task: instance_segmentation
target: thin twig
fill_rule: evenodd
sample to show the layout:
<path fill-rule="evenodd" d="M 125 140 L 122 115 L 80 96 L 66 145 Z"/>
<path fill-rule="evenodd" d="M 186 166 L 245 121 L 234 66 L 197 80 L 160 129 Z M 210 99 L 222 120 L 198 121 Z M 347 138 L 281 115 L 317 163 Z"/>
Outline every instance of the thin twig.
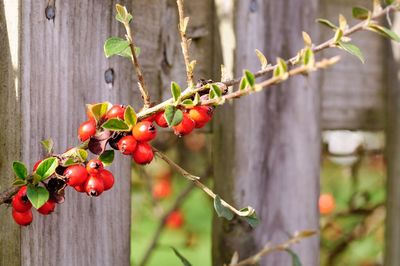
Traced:
<path fill-rule="evenodd" d="M 229 265 L 230 266 L 254 265 L 258 263 L 262 257 L 270 253 L 278 251 L 285 251 L 291 246 L 298 243 L 302 240 L 311 236 L 315 235 L 315 232 L 308 231 L 304 231 L 296 234 L 292 237 L 286 241 L 280 244 L 273 246 L 268 245 L 268 244 L 261 250 L 254 255 L 239 262 L 238 263 Z"/>
<path fill-rule="evenodd" d="M 137 57 L 135 49 L 135 45 L 129 22 L 124 22 L 126 23 L 123 23 L 126 30 L 126 38 L 129 43 L 130 48 L 132 55 L 132 60 L 131 60 L 137 75 L 138 81 L 139 90 L 140 90 L 144 103 L 144 109 L 146 109 L 150 107 L 150 97 L 141 68 L 140 64 Z"/>
<path fill-rule="evenodd" d="M 178 9 L 179 17 L 178 31 L 180 31 L 182 52 L 184 59 L 186 70 L 188 87 L 190 88 L 194 88 L 194 84 L 193 67 L 191 64 L 189 54 L 189 45 L 190 39 L 189 41 L 186 35 L 186 31 L 189 18 L 190 17 L 185 17 L 184 12 L 184 7 L 183 0 L 177 0 L 177 5 Z"/>
<path fill-rule="evenodd" d="M 184 188 L 177 197 L 174 202 L 168 210 L 163 214 L 155 232 L 152 238 L 151 242 L 146 250 L 144 255 L 142 259 L 139 264 L 141 266 L 147 265 L 146 264 L 152 253 L 156 247 L 159 239 L 164 228 L 168 217 L 172 212 L 179 208 L 186 198 L 188 196 L 195 186 L 192 182 Z"/>

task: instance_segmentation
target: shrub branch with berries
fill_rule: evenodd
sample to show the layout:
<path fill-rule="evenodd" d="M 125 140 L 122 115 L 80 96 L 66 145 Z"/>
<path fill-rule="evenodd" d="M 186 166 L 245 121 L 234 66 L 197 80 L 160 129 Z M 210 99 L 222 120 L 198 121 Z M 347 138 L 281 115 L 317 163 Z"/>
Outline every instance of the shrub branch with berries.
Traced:
<path fill-rule="evenodd" d="M 122 23 L 126 30 L 125 38 L 111 37 L 105 41 L 104 50 L 106 57 L 118 55 L 130 59 L 137 75 L 139 89 L 143 99 L 143 108 L 137 114 L 132 106 L 114 105 L 108 102 L 87 105 L 87 120 L 80 125 L 78 133 L 81 144 L 61 154 L 53 154 L 53 140 L 41 141 L 49 155 L 35 164 L 32 172 L 28 173 L 27 167 L 22 162 L 13 162 L 13 168 L 16 176 L 12 187 L 0 194 L 0 204 L 12 203 L 12 216 L 17 224 L 25 226 L 33 221 L 32 206 L 41 214 L 47 215 L 54 211 L 56 205 L 64 201 L 64 192 L 67 187 L 71 187 L 77 191 L 94 198 L 113 187 L 114 175 L 104 168 L 112 163 L 114 158 L 114 149 L 130 157 L 136 164 L 145 165 L 151 162 L 155 155 L 163 160 L 179 173 L 200 188 L 214 200 L 214 206 L 218 216 L 230 220 L 236 215 L 243 218 L 253 227 L 259 223 L 254 209 L 250 207 L 237 209 L 226 202 L 201 182 L 200 178 L 189 173 L 165 155 L 149 144 L 157 135 L 156 125 L 163 128 L 169 128 L 179 137 L 190 134 L 195 129 L 204 127 L 211 120 L 216 107 L 223 104 L 228 100 L 252 94 L 284 81 L 295 75 L 306 75 L 313 71 L 328 67 L 338 62 L 339 57 L 317 60 L 314 54 L 328 48 L 339 48 L 346 51 L 364 61 L 363 55 L 358 47 L 351 43 L 349 36 L 359 31 L 366 30 L 376 32 L 395 41 L 400 41 L 400 36 L 378 23 L 378 19 L 392 12 L 400 10 L 400 1 L 387 0 L 385 6 L 380 5 L 380 1 L 374 1 L 374 10 L 357 7 L 353 9 L 353 16 L 361 21 L 350 28 L 344 16 L 339 15 L 339 26 L 322 18 L 317 21 L 334 30 L 334 37 L 316 46 L 309 35 L 303 31 L 304 48 L 300 50 L 296 56 L 288 60 L 277 58 L 276 65 L 271 65 L 260 51 L 256 50 L 262 69 L 254 73 L 244 69 L 242 78 L 228 80 L 222 75 L 220 82 L 199 82 L 195 85 L 193 76 L 196 60 L 190 60 L 189 53 L 190 40 L 186 35 L 186 29 L 190 19 L 184 15 L 183 0 L 177 0 L 179 15 L 179 30 L 187 77 L 187 86 L 184 90 L 175 82 L 171 83 L 171 98 L 152 107 L 146 83 L 138 60 L 140 49 L 135 45 L 130 26 L 133 17 L 124 6 L 116 5 L 116 20 Z M 295 240 L 287 243 L 294 243 L 305 237 L 311 236 L 311 233 L 296 235 Z M 88 160 L 88 149 L 96 158 Z M 255 82 L 258 77 L 266 77 L 260 83 Z M 236 86 L 234 90 L 227 89 Z"/>

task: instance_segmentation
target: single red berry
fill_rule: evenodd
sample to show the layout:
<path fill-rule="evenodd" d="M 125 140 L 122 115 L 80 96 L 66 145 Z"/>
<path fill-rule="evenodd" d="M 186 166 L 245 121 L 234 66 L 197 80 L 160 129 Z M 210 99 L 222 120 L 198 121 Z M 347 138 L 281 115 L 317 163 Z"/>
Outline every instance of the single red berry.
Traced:
<path fill-rule="evenodd" d="M 155 117 L 155 121 L 157 125 L 164 128 L 168 127 L 168 124 L 164 114 L 164 112 L 161 112 L 157 113 Z"/>
<path fill-rule="evenodd" d="M 104 183 L 102 178 L 99 177 L 101 176 L 95 175 L 90 175 L 85 185 L 85 190 L 87 194 L 88 195 L 92 197 L 96 197 L 100 195 L 104 190 Z"/>
<path fill-rule="evenodd" d="M 86 193 L 85 188 L 85 186 L 86 182 L 85 184 L 79 185 L 73 187 L 76 191 L 82 193 Z"/>
<path fill-rule="evenodd" d="M 171 195 L 172 189 L 171 180 L 163 179 L 155 183 L 152 190 L 153 197 L 156 199 L 161 199 L 166 198 Z"/>
<path fill-rule="evenodd" d="M 97 174 L 104 169 L 104 166 L 102 162 L 98 159 L 93 159 L 89 161 L 86 166 L 86 169 L 89 175 L 93 175 Z"/>
<path fill-rule="evenodd" d="M 26 198 L 27 200 L 27 186 L 22 186 L 19 190 L 16 195 L 21 198 Z"/>
<path fill-rule="evenodd" d="M 118 148 L 122 153 L 126 155 L 130 155 L 133 154 L 134 150 L 135 150 L 137 145 L 137 141 L 133 136 L 129 135 L 130 136 L 125 136 L 119 140 L 118 144 Z"/>
<path fill-rule="evenodd" d="M 139 164 L 149 164 L 152 160 L 154 156 L 154 154 L 151 145 L 150 145 L 146 142 L 138 142 L 137 145 L 137 147 L 132 156 L 134 161 Z"/>
<path fill-rule="evenodd" d="M 88 140 L 88 139 L 96 134 L 96 124 L 94 120 L 89 120 L 81 124 L 78 130 L 78 134 L 79 138 L 82 142 Z"/>
<path fill-rule="evenodd" d="M 154 125 L 151 122 L 147 121 L 143 121 L 138 123 L 133 127 L 132 133 L 134 137 L 137 141 L 142 141 L 147 142 L 145 141 L 150 141 L 155 138 L 156 134 L 156 129 Z"/>
<path fill-rule="evenodd" d="M 20 197 L 18 194 L 14 196 L 12 200 L 12 205 L 13 209 L 14 209 L 18 212 L 25 212 L 31 209 L 32 205 L 29 200 L 28 200 L 26 196 L 24 197 Z"/>
<path fill-rule="evenodd" d="M 174 128 L 174 133 L 179 136 L 183 136 L 188 134 L 192 132 L 195 126 L 195 122 L 191 119 L 187 113 L 184 113 L 183 116 L 181 123 L 176 126 L 172 127 Z"/>
<path fill-rule="evenodd" d="M 49 199 L 43 206 L 38 209 L 38 212 L 44 215 L 47 215 L 53 212 L 55 208 L 56 204 L 55 200 Z"/>
<path fill-rule="evenodd" d="M 84 184 L 86 181 L 88 177 L 88 172 L 86 168 L 84 166 L 80 165 L 73 165 L 71 166 L 70 166 L 66 169 L 65 170 L 63 174 L 67 179 L 67 184 L 72 187 Z"/>
<path fill-rule="evenodd" d="M 197 128 L 203 127 L 205 124 L 211 120 L 213 111 L 213 108 L 209 106 L 196 106 L 189 110 L 189 116 L 195 123 Z"/>
<path fill-rule="evenodd" d="M 173 212 L 167 217 L 166 223 L 167 227 L 174 229 L 177 229 L 181 227 L 184 223 L 184 216 L 182 212 L 178 210 L 177 210 Z"/>
<path fill-rule="evenodd" d="M 30 224 L 33 220 L 33 217 L 32 212 L 33 211 L 29 210 L 25 212 L 19 212 L 14 209 L 12 211 L 12 215 L 15 222 L 20 225 L 22 226 L 26 226 Z"/>
<path fill-rule="evenodd" d="M 125 106 L 121 105 L 114 105 L 106 114 L 106 119 L 117 118 L 124 120 Z"/>
<path fill-rule="evenodd" d="M 34 173 L 37 169 L 37 168 L 42 161 L 43 160 L 40 160 L 36 162 L 33 168 Z"/>
<path fill-rule="evenodd" d="M 104 187 L 104 191 L 108 190 L 112 188 L 114 184 L 114 178 L 113 174 L 109 171 L 105 169 L 101 171 L 99 175 L 103 179 Z"/>

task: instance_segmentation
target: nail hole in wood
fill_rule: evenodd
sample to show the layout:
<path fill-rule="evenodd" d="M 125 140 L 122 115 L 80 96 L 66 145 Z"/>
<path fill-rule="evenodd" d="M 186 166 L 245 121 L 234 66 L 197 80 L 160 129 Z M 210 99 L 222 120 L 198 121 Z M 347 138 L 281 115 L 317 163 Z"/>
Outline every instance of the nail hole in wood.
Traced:
<path fill-rule="evenodd" d="M 113 68 L 110 68 L 106 70 L 104 74 L 105 81 L 108 85 L 109 84 L 113 85 L 114 81 L 115 75 Z"/>
<path fill-rule="evenodd" d="M 45 15 L 48 20 L 54 20 L 55 16 L 55 7 L 51 5 L 50 5 L 46 7 L 45 11 Z"/>

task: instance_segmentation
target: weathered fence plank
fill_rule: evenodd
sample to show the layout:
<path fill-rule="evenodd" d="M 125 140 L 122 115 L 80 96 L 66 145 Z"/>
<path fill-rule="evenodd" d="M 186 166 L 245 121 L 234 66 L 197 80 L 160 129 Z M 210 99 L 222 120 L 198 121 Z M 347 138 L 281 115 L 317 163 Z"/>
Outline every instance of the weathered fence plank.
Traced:
<path fill-rule="evenodd" d="M 236 220 L 229 222 L 214 218 L 213 265 L 221 265 L 228 262 L 234 250 L 238 251 L 241 259 L 255 253 L 269 242 L 276 243 L 288 238 L 287 234 L 303 229 L 318 229 L 318 218 L 317 203 L 319 191 L 320 143 L 319 91 L 317 85 L 317 75 L 314 73 L 307 78 L 296 77 L 270 90 L 235 101 L 232 108 L 221 108 L 217 113 L 219 118 L 214 125 L 215 141 L 214 145 L 215 159 L 215 188 L 219 194 L 239 207 L 253 206 L 258 212 L 261 222 L 254 231 L 244 221 Z M 237 46 L 236 51 L 236 75 L 241 75 L 243 67 L 254 71 L 259 68 L 259 63 L 253 49 L 257 48 L 264 52 L 270 61 L 274 61 L 277 56 L 288 58 L 296 54 L 303 44 L 301 31 L 305 30 L 312 36 L 318 36 L 313 19 L 317 16 L 318 0 L 294 0 L 270 1 L 242 0 L 236 2 L 237 8 L 235 12 Z M 318 265 L 319 249 L 318 237 L 303 242 L 294 248 L 299 255 L 304 265 Z M 260 265 L 291 265 L 290 256 L 284 253 L 275 253 L 263 258 Z"/>

